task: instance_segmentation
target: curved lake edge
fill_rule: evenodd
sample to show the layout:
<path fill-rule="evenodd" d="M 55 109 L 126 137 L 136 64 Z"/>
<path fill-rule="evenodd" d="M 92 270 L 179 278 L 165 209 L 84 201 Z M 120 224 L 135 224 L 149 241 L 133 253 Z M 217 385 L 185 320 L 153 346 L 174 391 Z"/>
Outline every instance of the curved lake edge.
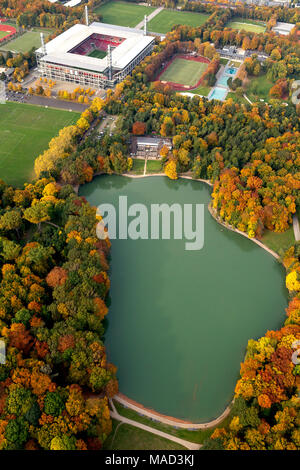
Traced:
<path fill-rule="evenodd" d="M 141 415 L 153 420 L 178 428 L 192 430 L 196 430 L 207 429 L 216 426 L 228 416 L 235 399 L 233 398 L 232 400 L 222 413 L 216 418 L 206 423 L 197 423 L 190 421 L 177 418 L 159 413 L 153 409 L 144 407 L 143 405 L 131 399 L 120 392 L 112 398 L 125 407 L 129 408 Z M 218 223 L 230 231 L 235 232 L 252 241 L 269 253 L 281 264 L 280 256 L 257 239 L 249 237 L 246 233 L 239 230 L 223 221 L 218 215 L 216 210 L 212 206 L 212 201 L 209 202 L 208 209 L 210 214 L 215 220 Z M 163 173 L 156 173 L 141 175 L 136 175 L 125 173 L 117 176 L 122 176 L 130 178 L 145 178 L 155 176 L 159 176 L 168 177 Z M 209 180 L 201 179 L 196 179 L 191 176 L 179 174 L 178 178 L 183 179 L 187 179 L 192 181 L 196 181 L 207 184 L 208 186 L 213 187 L 213 185 Z M 84 186 L 86 184 L 73 186 L 74 190 L 78 195 L 80 186 Z M 106 174 L 102 172 L 94 174 L 93 178 Z"/>

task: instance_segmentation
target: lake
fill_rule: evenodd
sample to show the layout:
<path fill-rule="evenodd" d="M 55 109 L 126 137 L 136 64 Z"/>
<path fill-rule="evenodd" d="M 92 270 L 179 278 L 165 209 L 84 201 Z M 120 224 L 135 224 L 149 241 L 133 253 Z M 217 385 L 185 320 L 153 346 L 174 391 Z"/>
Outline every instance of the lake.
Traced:
<path fill-rule="evenodd" d="M 240 364 L 244 357 L 248 339 L 257 339 L 269 330 L 279 328 L 284 321 L 287 302 L 287 292 L 284 285 L 285 270 L 271 255 L 248 239 L 223 227 L 212 218 L 207 209 L 210 199 L 211 189 L 204 183 L 182 179 L 174 181 L 162 176 L 135 178 L 105 175 L 97 177 L 90 183 L 80 188 L 80 195 L 85 196 L 92 205 L 111 203 L 118 207 L 119 196 L 127 196 L 129 205 L 135 203 L 151 204 L 156 203 L 204 204 L 204 247 L 198 251 L 185 251 L 185 240 L 113 240 L 111 252 L 111 302 L 105 339 L 109 360 L 117 366 L 120 391 L 130 398 L 163 414 L 200 423 L 209 421 L 219 416 L 233 398 L 234 388 L 239 375 Z"/>

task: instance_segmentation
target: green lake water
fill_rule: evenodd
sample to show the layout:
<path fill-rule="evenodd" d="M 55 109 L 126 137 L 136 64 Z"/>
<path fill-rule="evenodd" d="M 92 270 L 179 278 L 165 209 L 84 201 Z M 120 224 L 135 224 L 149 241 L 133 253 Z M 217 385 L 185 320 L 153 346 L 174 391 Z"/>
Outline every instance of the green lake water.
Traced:
<path fill-rule="evenodd" d="M 271 255 L 249 240 L 222 227 L 210 215 L 207 208 L 210 198 L 210 188 L 203 183 L 183 179 L 175 181 L 160 176 L 138 179 L 116 176 L 100 176 L 80 189 L 80 195 L 85 196 L 92 205 L 112 203 L 117 207 L 120 196 L 128 196 L 128 204 L 139 203 L 166 203 L 205 204 L 205 239 L 203 249 L 198 251 L 185 251 L 185 240 L 112 240 L 111 261 L 111 302 L 105 339 L 109 360 L 117 366 L 120 391 L 132 399 L 161 413 L 196 422 L 206 422 L 219 416 L 232 399 L 241 361 L 243 360 L 248 339 L 261 337 L 266 331 L 280 327 L 284 320 L 287 303 L 287 293 L 284 286 L 284 270 Z"/>

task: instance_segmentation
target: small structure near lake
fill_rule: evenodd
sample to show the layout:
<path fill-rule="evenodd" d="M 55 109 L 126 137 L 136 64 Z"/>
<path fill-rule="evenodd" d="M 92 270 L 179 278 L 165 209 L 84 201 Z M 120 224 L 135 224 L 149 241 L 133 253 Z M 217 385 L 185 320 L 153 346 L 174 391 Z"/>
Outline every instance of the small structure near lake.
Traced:
<path fill-rule="evenodd" d="M 131 155 L 133 158 L 137 158 L 160 159 L 161 157 L 160 153 L 161 149 L 165 146 L 170 150 L 172 149 L 172 144 L 171 139 L 156 137 L 132 137 L 132 146 Z"/>

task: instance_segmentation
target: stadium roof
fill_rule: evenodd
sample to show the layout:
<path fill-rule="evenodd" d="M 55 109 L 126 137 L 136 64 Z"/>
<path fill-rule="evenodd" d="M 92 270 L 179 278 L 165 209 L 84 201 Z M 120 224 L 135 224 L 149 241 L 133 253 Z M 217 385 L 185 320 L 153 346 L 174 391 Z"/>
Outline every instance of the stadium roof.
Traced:
<path fill-rule="evenodd" d="M 81 2 L 81 0 L 71 0 L 64 4 L 64 6 L 69 7 L 71 7 L 79 5 Z"/>
<path fill-rule="evenodd" d="M 155 39 L 150 36 L 144 36 L 143 31 L 135 29 L 102 23 L 94 22 L 89 26 L 77 24 L 46 44 L 46 55 L 40 59 L 52 63 L 85 69 L 102 73 L 107 67 L 107 58 L 101 59 L 72 53 L 68 52 L 93 34 L 100 34 L 123 38 L 126 39 L 118 46 L 112 50 L 112 66 L 116 69 L 123 69 L 141 52 Z M 42 54 L 42 48 L 38 48 L 37 52 Z"/>

